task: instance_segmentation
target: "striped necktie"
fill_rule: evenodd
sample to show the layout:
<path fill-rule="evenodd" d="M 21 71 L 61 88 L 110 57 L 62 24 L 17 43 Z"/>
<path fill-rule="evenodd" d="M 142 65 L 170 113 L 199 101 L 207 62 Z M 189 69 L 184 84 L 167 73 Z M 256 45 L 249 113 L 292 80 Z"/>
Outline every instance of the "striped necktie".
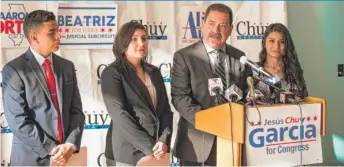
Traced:
<path fill-rule="evenodd" d="M 223 85 L 223 90 L 225 91 L 227 88 L 227 83 L 225 69 L 225 56 L 224 52 L 220 49 L 216 49 L 218 50 L 214 50 L 214 52 L 217 56 L 216 61 L 215 59 L 214 70 L 214 74 L 218 76 L 221 80 Z"/>

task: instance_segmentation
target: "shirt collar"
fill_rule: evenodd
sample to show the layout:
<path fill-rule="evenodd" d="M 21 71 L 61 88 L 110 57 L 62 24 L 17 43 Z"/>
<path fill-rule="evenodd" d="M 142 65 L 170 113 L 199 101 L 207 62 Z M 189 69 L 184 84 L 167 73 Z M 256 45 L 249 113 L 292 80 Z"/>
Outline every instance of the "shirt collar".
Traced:
<path fill-rule="evenodd" d="M 51 54 L 46 58 L 41 55 L 35 51 L 31 46 L 30 49 L 30 50 L 33 54 L 35 58 L 41 67 L 42 66 L 43 66 L 44 61 L 47 59 L 52 63 L 53 63 L 52 60 L 52 54 Z"/>
<path fill-rule="evenodd" d="M 213 51 L 217 49 L 213 48 L 209 45 L 205 43 L 204 44 L 205 48 L 207 52 L 207 53 L 211 53 Z M 226 45 L 224 45 L 221 49 L 225 54 L 226 52 Z"/>

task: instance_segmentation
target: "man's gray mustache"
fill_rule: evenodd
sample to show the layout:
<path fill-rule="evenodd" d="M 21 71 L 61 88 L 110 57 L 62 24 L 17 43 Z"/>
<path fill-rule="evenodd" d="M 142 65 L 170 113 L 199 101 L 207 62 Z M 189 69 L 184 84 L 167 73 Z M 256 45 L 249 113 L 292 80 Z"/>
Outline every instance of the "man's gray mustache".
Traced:
<path fill-rule="evenodd" d="M 215 38 L 219 38 L 222 39 L 222 35 L 219 33 L 213 33 L 208 36 Z"/>

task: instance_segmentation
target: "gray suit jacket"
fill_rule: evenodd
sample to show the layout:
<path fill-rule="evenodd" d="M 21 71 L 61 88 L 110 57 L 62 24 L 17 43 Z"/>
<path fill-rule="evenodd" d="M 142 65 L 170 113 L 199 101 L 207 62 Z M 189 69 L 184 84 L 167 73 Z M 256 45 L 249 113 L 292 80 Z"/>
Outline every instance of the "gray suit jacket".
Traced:
<path fill-rule="evenodd" d="M 3 83 L 3 87 L 2 91 L 3 95 L 4 112 L 10 128 L 13 132 L 13 136 L 11 158 L 11 165 L 16 166 L 28 165 L 33 166 L 49 165 L 50 158 L 49 154 L 52 149 L 57 143 L 57 113 L 53 105 L 48 87 L 43 72 L 40 67 L 32 52 L 28 49 L 24 54 L 6 64 L 2 71 Z M 54 54 L 52 54 L 54 71 L 57 77 L 57 81 L 59 88 L 59 98 L 62 102 L 61 113 L 63 125 L 63 143 L 73 143 L 79 150 L 85 117 L 82 110 L 81 100 L 77 84 L 77 80 L 74 66 L 72 62 Z"/>
<path fill-rule="evenodd" d="M 215 106 L 215 97 L 210 95 L 208 88 L 208 79 L 215 77 L 210 63 L 209 58 L 202 40 L 176 52 L 174 56 L 172 73 L 171 88 L 172 103 L 176 109 L 180 114 L 180 120 L 178 126 L 177 136 L 173 152 L 175 156 L 185 161 L 200 162 L 207 160 L 212 147 L 215 136 L 195 129 L 195 114 L 200 111 Z M 230 69 L 229 73 L 230 79 L 229 86 L 235 83 L 239 87 L 244 91 L 247 89 L 246 79 L 247 71 L 245 66 L 241 65 L 239 61 L 240 56 L 244 55 L 244 53 L 235 47 L 227 45 L 226 48 L 226 53 L 229 57 L 230 62 L 229 69 Z"/>

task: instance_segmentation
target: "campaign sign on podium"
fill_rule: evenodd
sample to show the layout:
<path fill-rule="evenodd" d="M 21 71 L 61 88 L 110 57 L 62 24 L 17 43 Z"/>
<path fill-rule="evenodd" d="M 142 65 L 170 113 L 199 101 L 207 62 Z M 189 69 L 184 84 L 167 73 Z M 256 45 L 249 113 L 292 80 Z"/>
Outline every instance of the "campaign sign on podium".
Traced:
<path fill-rule="evenodd" d="M 271 165 L 278 166 L 283 165 L 290 166 L 321 163 L 323 163 L 321 141 L 321 103 L 313 103 L 311 104 L 289 105 L 277 105 L 253 107 L 246 108 L 247 113 L 246 128 L 246 142 L 245 142 L 247 162 L 248 166 L 252 165 L 256 166 Z"/>

